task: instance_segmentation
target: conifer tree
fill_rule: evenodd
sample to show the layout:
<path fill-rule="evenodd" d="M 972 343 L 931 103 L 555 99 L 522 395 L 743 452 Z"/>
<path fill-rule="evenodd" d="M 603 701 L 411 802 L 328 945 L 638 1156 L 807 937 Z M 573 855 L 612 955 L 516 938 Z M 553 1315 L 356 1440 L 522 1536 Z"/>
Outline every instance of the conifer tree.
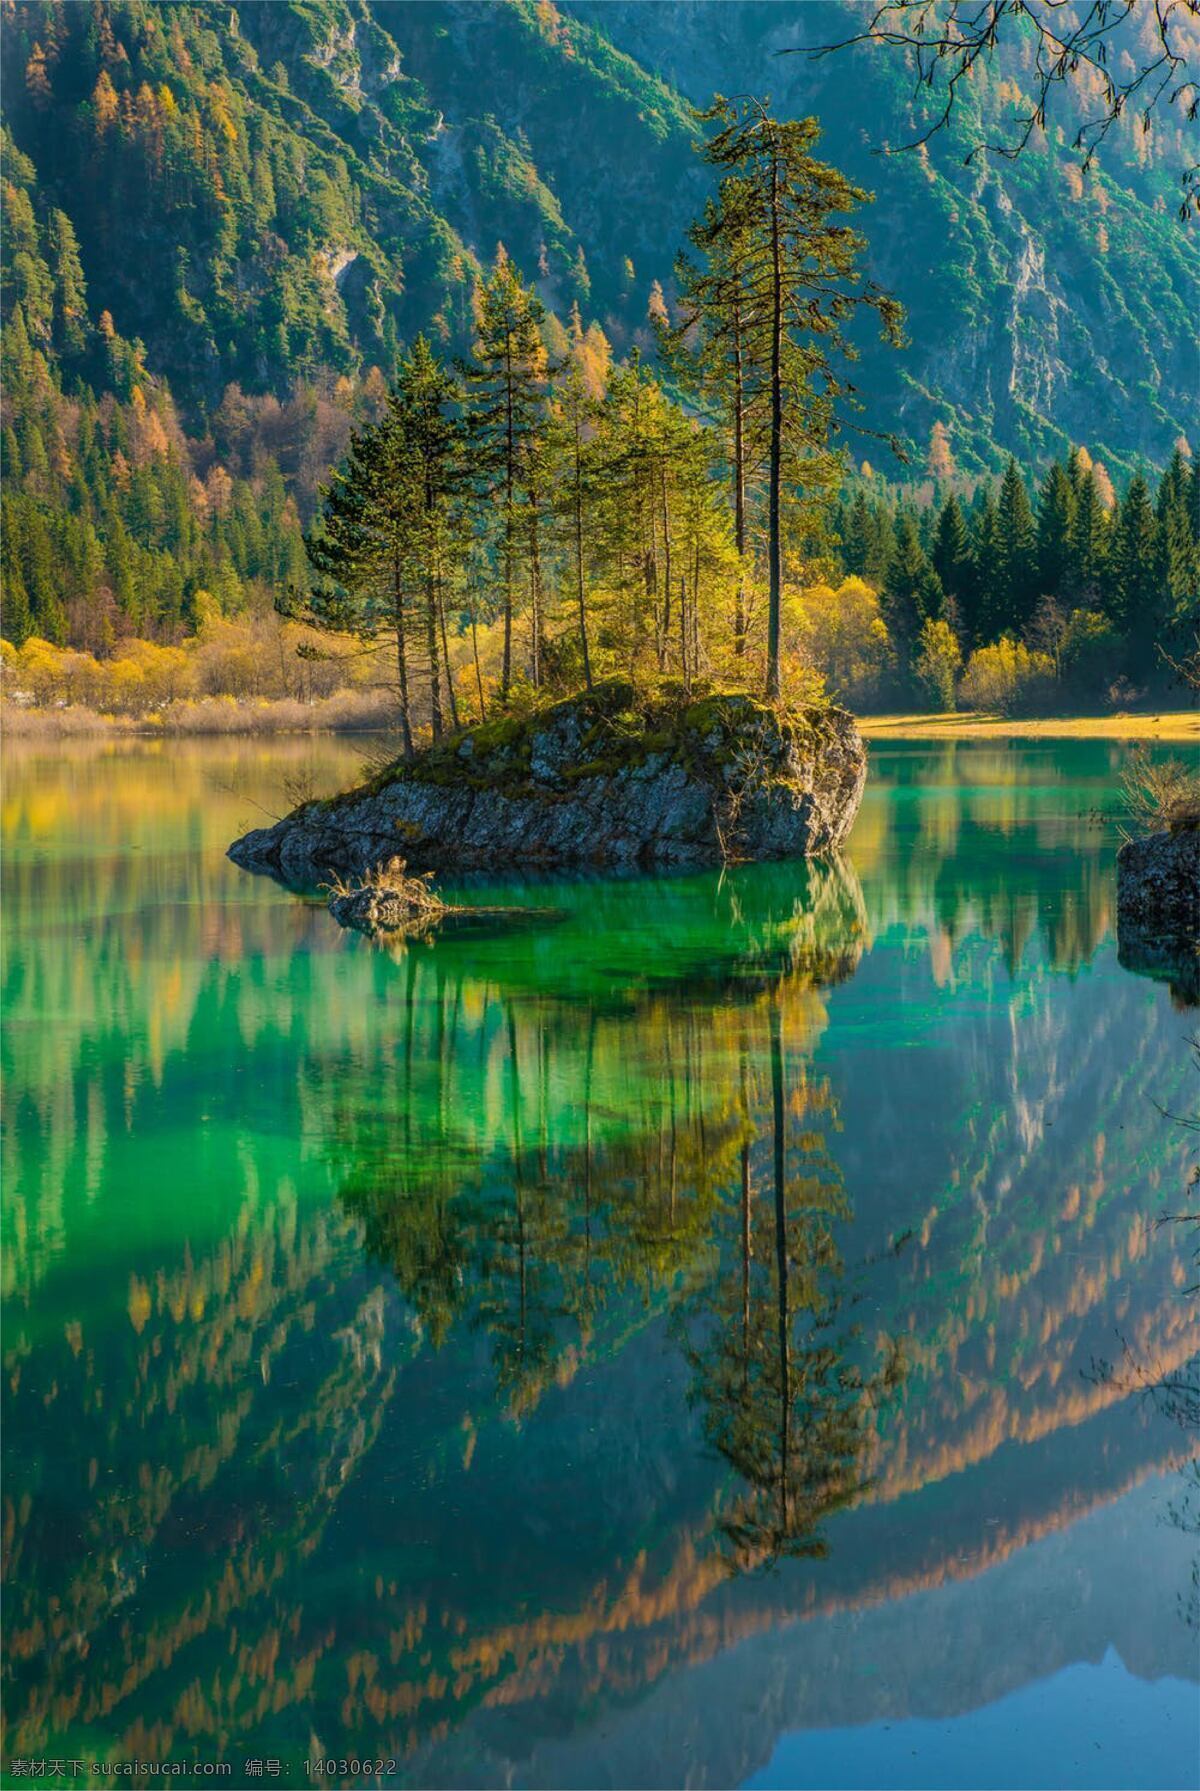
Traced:
<path fill-rule="evenodd" d="M 540 332 L 545 313 L 541 302 L 522 280 L 501 246 L 491 274 L 478 291 L 478 331 L 473 361 L 465 367 L 472 469 L 482 495 L 500 505 L 500 552 L 503 571 L 503 646 L 501 696 L 507 698 L 512 678 L 512 641 L 523 504 L 531 508 L 536 522 L 536 505 L 528 506 L 529 481 L 535 478 L 546 422 L 547 359 Z M 534 616 L 533 657 L 540 655 L 539 616 Z"/>
<path fill-rule="evenodd" d="M 0 498 L 0 630 L 4 638 L 19 648 L 33 631 L 33 621 L 17 542 L 14 503 L 6 491 Z"/>
<path fill-rule="evenodd" d="M 966 631 L 975 644 L 989 643 L 997 637 L 1004 625 L 997 592 L 997 570 L 999 554 L 999 522 L 995 501 L 990 490 L 985 490 L 975 521 L 972 552 L 974 575 L 972 580 L 971 599 L 963 618 Z"/>
<path fill-rule="evenodd" d="M 1072 596 L 1091 607 L 1098 607 L 1099 591 L 1106 555 L 1109 524 L 1091 466 L 1087 465 L 1077 475 L 1074 481 L 1075 510 L 1070 539 L 1071 553 L 1069 578 Z"/>
<path fill-rule="evenodd" d="M 1132 480 L 1118 516 L 1112 541 L 1110 594 L 1105 604 L 1106 611 L 1119 625 L 1144 642 L 1156 621 L 1156 600 L 1160 590 L 1159 577 L 1158 526 L 1145 481 L 1140 472 Z"/>
<path fill-rule="evenodd" d="M 881 604 L 889 629 L 910 650 L 918 638 L 925 620 L 941 618 L 944 607 L 944 593 L 938 576 L 921 546 L 917 526 L 913 517 L 907 513 L 901 516 L 897 529 L 895 550 L 888 567 L 881 594 Z"/>
<path fill-rule="evenodd" d="M 411 354 L 402 359 L 384 423 L 392 461 L 393 502 L 406 508 L 411 522 L 406 561 L 424 584 L 425 636 L 429 671 L 431 724 L 435 740 L 443 730 L 442 682 L 438 660 L 444 660 L 446 691 L 452 714 L 454 701 L 446 636 L 446 589 L 451 565 L 451 505 L 461 489 L 461 429 L 454 411 L 461 395 L 458 383 L 434 355 L 425 336 L 417 336 Z"/>
<path fill-rule="evenodd" d="M 1193 509 L 1194 482 L 1181 451 L 1177 446 L 1160 482 L 1155 508 L 1158 527 L 1158 580 L 1165 598 L 1167 614 L 1185 621 L 1195 603 L 1200 581 L 1200 516 Z"/>
<path fill-rule="evenodd" d="M 1039 495 L 1037 514 L 1037 552 L 1038 582 L 1041 595 L 1057 597 L 1066 589 L 1072 562 L 1072 537 L 1075 515 L 1075 495 L 1067 472 L 1057 460 L 1049 467 Z"/>
<path fill-rule="evenodd" d="M 897 303 L 871 286 L 859 290 L 858 264 L 864 239 L 839 219 L 866 201 L 868 195 L 811 154 L 820 132 L 815 119 L 779 121 L 756 99 L 728 100 L 718 96 L 701 119 L 718 126 L 704 153 L 721 175 L 715 207 L 694 240 L 715 266 L 735 271 L 748 325 L 746 348 L 750 385 L 760 394 L 766 420 L 768 617 L 766 689 L 769 697 L 779 696 L 783 534 L 782 510 L 785 460 L 794 457 L 789 474 L 808 489 L 825 487 L 835 474 L 828 442 L 847 386 L 837 363 L 851 353 L 843 328 L 854 310 L 863 306 L 877 310 L 888 338 L 899 340 L 900 312 Z"/>
<path fill-rule="evenodd" d="M 587 549 L 591 513 L 595 502 L 596 471 L 593 439 L 598 405 L 589 391 L 579 355 L 573 353 L 555 390 L 554 443 L 559 470 L 557 509 L 566 537 L 577 620 L 581 662 L 586 688 L 592 689 L 593 680 L 588 626 Z"/>
<path fill-rule="evenodd" d="M 752 238 L 739 234 L 732 221 L 724 226 L 718 206 L 710 200 L 702 221 L 693 224 L 687 234 L 703 261 L 681 254 L 675 266 L 680 296 L 675 331 L 663 335 L 670 365 L 681 373 L 689 390 L 702 402 L 709 402 L 721 418 L 726 438 L 735 544 L 740 563 L 734 615 L 734 649 L 736 658 L 744 657 L 747 631 L 748 483 L 761 460 L 762 394 L 750 352 L 752 318 L 749 285 Z"/>
<path fill-rule="evenodd" d="M 869 569 L 875 532 L 875 520 L 863 490 L 858 489 L 848 509 L 843 510 L 840 528 L 841 559 L 845 573 L 862 578 Z"/>
<path fill-rule="evenodd" d="M 387 638 L 394 654 L 400 729 L 405 756 L 413 752 L 410 634 L 416 615 L 423 620 L 430 685 L 431 721 L 436 735 L 442 727 L 439 663 L 439 633 L 444 657 L 444 583 L 448 573 L 450 505 L 459 483 L 459 429 L 450 410 L 457 396 L 457 385 L 421 337 L 403 361 L 383 419 L 352 434 L 349 452 L 323 493 L 319 524 L 305 539 L 309 560 L 320 581 L 303 600 L 291 592 L 280 606 L 321 629 L 354 635 L 373 646 Z"/>
<path fill-rule="evenodd" d="M 938 515 L 930 559 L 946 595 L 953 599 L 961 616 L 969 602 L 973 570 L 969 533 L 957 497 L 951 494 Z"/>
<path fill-rule="evenodd" d="M 323 490 L 320 522 L 304 541 L 309 561 L 320 582 L 304 596 L 292 590 L 278 600 L 280 611 L 328 632 L 353 634 L 371 648 L 389 639 L 396 669 L 395 689 L 403 756 L 413 755 L 413 722 L 410 689 L 410 591 L 406 556 L 411 515 L 393 479 L 394 460 L 387 422 L 353 433 L 346 457 Z"/>
<path fill-rule="evenodd" d="M 1027 492 L 1014 458 L 1010 457 L 1002 482 L 997 507 L 997 560 L 994 579 L 995 603 L 1002 626 L 1022 631 L 1032 617 L 1038 597 L 1034 523 Z"/>

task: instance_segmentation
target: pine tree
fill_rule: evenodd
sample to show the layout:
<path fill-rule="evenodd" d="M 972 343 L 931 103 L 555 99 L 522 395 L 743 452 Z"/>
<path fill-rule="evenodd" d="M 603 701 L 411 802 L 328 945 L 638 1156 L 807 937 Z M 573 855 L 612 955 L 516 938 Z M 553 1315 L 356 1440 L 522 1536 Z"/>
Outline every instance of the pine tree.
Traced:
<path fill-rule="evenodd" d="M 575 333 L 575 350 L 555 391 L 554 443 L 559 469 L 557 511 L 569 545 L 570 575 L 574 590 L 582 670 L 588 690 L 593 684 L 587 612 L 587 545 L 596 484 L 595 454 L 592 440 L 597 414 L 597 404 L 589 391 L 578 351 L 582 340 L 582 328 Z"/>
<path fill-rule="evenodd" d="M 60 354 L 70 357 L 82 356 L 87 346 L 89 329 L 86 302 L 86 289 L 76 236 L 70 220 L 63 211 L 55 209 L 50 216 L 49 233 L 54 279 L 54 328 L 55 346 Z"/>
<path fill-rule="evenodd" d="M 999 559 L 999 521 L 995 501 L 990 491 L 985 490 L 975 521 L 972 555 L 974 573 L 969 604 L 965 608 L 963 619 L 965 632 L 977 645 L 995 641 L 1004 626 L 997 583 Z"/>
<path fill-rule="evenodd" d="M 461 429 L 453 410 L 460 398 L 459 385 L 435 357 L 425 336 L 418 335 L 410 355 L 402 358 L 384 422 L 392 463 L 392 501 L 404 503 L 410 515 L 410 532 L 405 555 L 412 574 L 424 585 L 424 615 L 433 737 L 438 739 L 443 727 L 442 686 L 438 659 L 445 661 L 446 690 L 452 710 L 454 702 L 446 637 L 445 593 L 451 565 L 451 504 L 461 486 Z"/>
<path fill-rule="evenodd" d="M 478 293 L 478 332 L 473 361 L 466 367 L 471 463 L 481 497 L 500 503 L 504 627 L 501 696 L 507 698 L 512 678 L 512 643 L 523 495 L 543 441 L 546 421 L 547 360 L 540 333 L 545 308 L 519 276 L 504 250 L 500 249 L 491 274 Z M 538 618 L 535 614 L 533 642 L 535 659 L 540 649 Z"/>
<path fill-rule="evenodd" d="M 944 608 L 944 593 L 939 578 L 921 546 L 915 519 L 908 513 L 901 516 L 897 529 L 895 550 L 889 564 L 880 595 L 881 605 L 889 630 L 909 651 L 915 646 L 925 620 L 941 618 Z"/>
<path fill-rule="evenodd" d="M 930 558 L 946 595 L 953 599 L 961 615 L 969 601 L 973 569 L 969 533 L 957 497 L 952 493 L 938 515 Z"/>
<path fill-rule="evenodd" d="M 32 615 L 18 548 L 17 523 L 13 502 L 6 492 L 0 499 L 0 633 L 15 646 L 20 647 L 33 631 Z"/>
<path fill-rule="evenodd" d="M 1014 458 L 1010 457 L 1002 482 L 997 507 L 997 540 L 998 556 L 994 586 L 1001 628 L 1019 633 L 1026 627 L 1035 609 L 1038 595 L 1034 523 L 1027 492 Z"/>
<path fill-rule="evenodd" d="M 1134 643 L 1143 643 L 1152 635 L 1159 618 L 1156 613 L 1157 599 L 1161 589 L 1159 578 L 1158 526 L 1144 478 L 1139 474 L 1132 480 L 1118 516 L 1113 536 L 1106 610 L 1113 620 L 1129 634 Z"/>
<path fill-rule="evenodd" d="M 688 237 L 703 259 L 702 265 L 682 254 L 676 264 L 679 304 L 677 326 L 665 340 L 670 365 L 681 373 L 686 387 L 698 398 L 715 406 L 724 426 L 739 573 L 734 612 L 734 649 L 737 659 L 745 656 L 748 618 L 747 591 L 749 545 L 747 497 L 749 479 L 757 463 L 756 445 L 761 446 L 761 411 L 750 352 L 750 300 L 746 288 L 752 241 L 739 235 L 732 222 L 724 223 L 717 205 L 710 201 L 703 220 L 691 226 Z"/>
<path fill-rule="evenodd" d="M 1155 506 L 1158 529 L 1158 577 L 1167 615 L 1178 620 L 1186 620 L 1194 607 L 1200 582 L 1200 517 L 1193 508 L 1194 482 L 1181 450 L 1177 447 L 1161 479 Z"/>
<path fill-rule="evenodd" d="M 867 571 L 874 533 L 874 520 L 865 495 L 861 489 L 856 492 L 848 509 L 843 509 L 839 531 L 841 546 L 841 559 L 844 571 L 851 576 L 863 577 Z"/>
<path fill-rule="evenodd" d="M 794 459 L 793 476 L 809 488 L 827 486 L 837 470 L 828 449 L 838 402 L 848 391 L 835 361 L 847 352 L 843 323 L 861 305 L 877 310 L 889 339 L 899 340 L 900 311 L 895 302 L 873 288 L 854 289 L 863 238 L 837 218 L 864 203 L 869 196 L 811 154 L 820 132 L 815 120 L 778 121 L 759 100 L 718 100 L 700 117 L 718 128 L 705 149 L 706 160 L 721 173 L 717 201 L 695 242 L 717 265 L 733 269 L 749 325 L 746 346 L 750 385 L 761 395 L 766 435 L 768 612 L 766 689 L 771 698 L 781 691 L 780 653 L 784 467 L 790 452 Z"/>
<path fill-rule="evenodd" d="M 1058 597 L 1067 587 L 1072 561 L 1072 538 L 1076 504 L 1071 479 L 1061 463 L 1053 462 L 1047 474 L 1039 496 L 1037 515 L 1037 560 L 1040 595 Z"/>
<path fill-rule="evenodd" d="M 373 645 L 389 640 L 396 664 L 396 689 L 403 751 L 408 758 L 413 750 L 409 634 L 415 611 L 422 615 L 428 656 L 431 716 L 435 734 L 441 727 L 438 633 L 443 620 L 442 585 L 446 570 L 449 503 L 457 482 L 458 429 L 449 411 L 458 389 L 421 337 L 403 363 L 381 422 L 352 433 L 349 453 L 323 492 L 319 522 L 304 544 L 319 582 L 304 598 L 290 592 L 279 607 L 323 630 L 351 634 Z"/>
<path fill-rule="evenodd" d="M 1089 607 L 1097 608 L 1106 557 L 1109 523 L 1090 464 L 1076 479 L 1074 484 L 1075 510 L 1070 540 L 1071 549 L 1069 581 L 1072 597 Z"/>

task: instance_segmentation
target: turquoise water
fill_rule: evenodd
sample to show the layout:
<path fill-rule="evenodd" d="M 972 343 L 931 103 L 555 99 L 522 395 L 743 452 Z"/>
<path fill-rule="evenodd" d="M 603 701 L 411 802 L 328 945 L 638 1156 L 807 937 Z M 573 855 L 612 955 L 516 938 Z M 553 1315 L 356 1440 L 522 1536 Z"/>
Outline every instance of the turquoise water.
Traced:
<path fill-rule="evenodd" d="M 1116 745 L 894 746 L 880 751 L 845 861 L 649 879 L 492 883 L 486 899 L 525 911 L 390 952 L 337 929 L 322 907 L 234 869 L 222 854 L 236 831 L 354 778 L 356 753 L 327 743 L 10 751 L 5 799 L 4 1539 L 6 1760 L 183 1763 L 185 1783 L 257 1779 L 451 1785 L 994 1783 L 1197 1783 L 1194 1431 L 1177 1388 L 1194 1380 L 1200 1328 L 1191 1240 L 1177 1223 L 1191 1140 L 1161 1113 L 1195 1107 L 1189 1016 L 1167 986 L 1121 969 L 1113 942 Z"/>

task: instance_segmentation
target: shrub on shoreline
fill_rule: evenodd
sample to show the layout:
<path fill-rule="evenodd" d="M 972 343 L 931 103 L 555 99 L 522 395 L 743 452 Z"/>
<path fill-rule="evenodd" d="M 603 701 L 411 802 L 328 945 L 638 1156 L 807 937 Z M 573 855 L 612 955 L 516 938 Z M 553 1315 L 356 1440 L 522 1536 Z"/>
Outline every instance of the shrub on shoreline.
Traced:
<path fill-rule="evenodd" d="M 154 712 L 137 717 L 108 714 L 77 704 L 43 708 L 7 701 L 0 709 L 0 729 L 7 738 L 40 741 L 102 736 L 144 737 L 185 735 L 208 736 L 291 734 L 309 732 L 383 732 L 394 724 L 394 706 L 389 693 L 378 691 L 344 691 L 308 704 L 292 698 L 251 702 L 225 697 L 175 701 Z"/>

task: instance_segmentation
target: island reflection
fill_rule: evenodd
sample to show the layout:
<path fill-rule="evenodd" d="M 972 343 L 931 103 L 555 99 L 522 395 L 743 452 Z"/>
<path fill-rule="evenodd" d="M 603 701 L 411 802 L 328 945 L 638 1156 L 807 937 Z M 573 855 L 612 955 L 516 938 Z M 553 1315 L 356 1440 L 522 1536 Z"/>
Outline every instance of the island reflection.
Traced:
<path fill-rule="evenodd" d="M 569 910 L 559 923 L 384 952 L 338 936 L 323 911 L 244 883 L 193 836 L 208 826 L 213 782 L 147 806 L 105 768 L 92 791 L 100 839 L 123 802 L 144 852 L 92 859 L 55 827 L 51 788 L 16 794 L 18 922 L 10 936 L 9 1120 L 4 1417 L 26 1446 L 9 1460 L 4 1527 L 12 1751 L 67 1752 L 84 1738 L 110 1756 L 330 1749 L 396 1754 L 410 1783 L 479 1783 L 510 1769 L 552 1782 L 568 1741 L 583 1775 L 595 1724 L 796 1617 L 827 1626 L 1009 1562 L 1192 1452 L 1192 1440 L 1095 1363 L 1121 1338 L 1163 1377 L 1181 1372 L 1200 1344 L 1186 1242 L 1153 1221 L 1179 1188 L 1177 1152 L 1149 1096 L 1169 1102 L 1183 1066 L 1155 986 L 1117 970 L 1110 941 L 1111 887 L 1086 829 L 1045 814 L 1037 764 L 1009 798 L 968 757 L 951 790 L 901 775 L 873 791 L 850 864 L 589 886 L 573 905 L 558 886 L 508 891 L 521 904 Z M 1114 1619 L 1143 1670 L 1189 1672 L 1184 1624 L 1148 1626 L 1131 1594 Z M 966 1650 L 959 1699 L 985 1695 L 993 1668 Z M 753 1764 L 784 1718 L 766 1706 L 737 1769 Z M 1012 895 L 1001 886 L 1036 835 L 1041 868 Z M 1064 1621 L 1051 1649 L 1092 1646 L 1083 1618 Z M 1013 1624 L 1000 1678 L 1028 1672 Z M 657 1771 L 669 1782 L 680 1744 L 665 1732 Z M 825 1689 L 853 1721 L 849 1681 Z"/>

